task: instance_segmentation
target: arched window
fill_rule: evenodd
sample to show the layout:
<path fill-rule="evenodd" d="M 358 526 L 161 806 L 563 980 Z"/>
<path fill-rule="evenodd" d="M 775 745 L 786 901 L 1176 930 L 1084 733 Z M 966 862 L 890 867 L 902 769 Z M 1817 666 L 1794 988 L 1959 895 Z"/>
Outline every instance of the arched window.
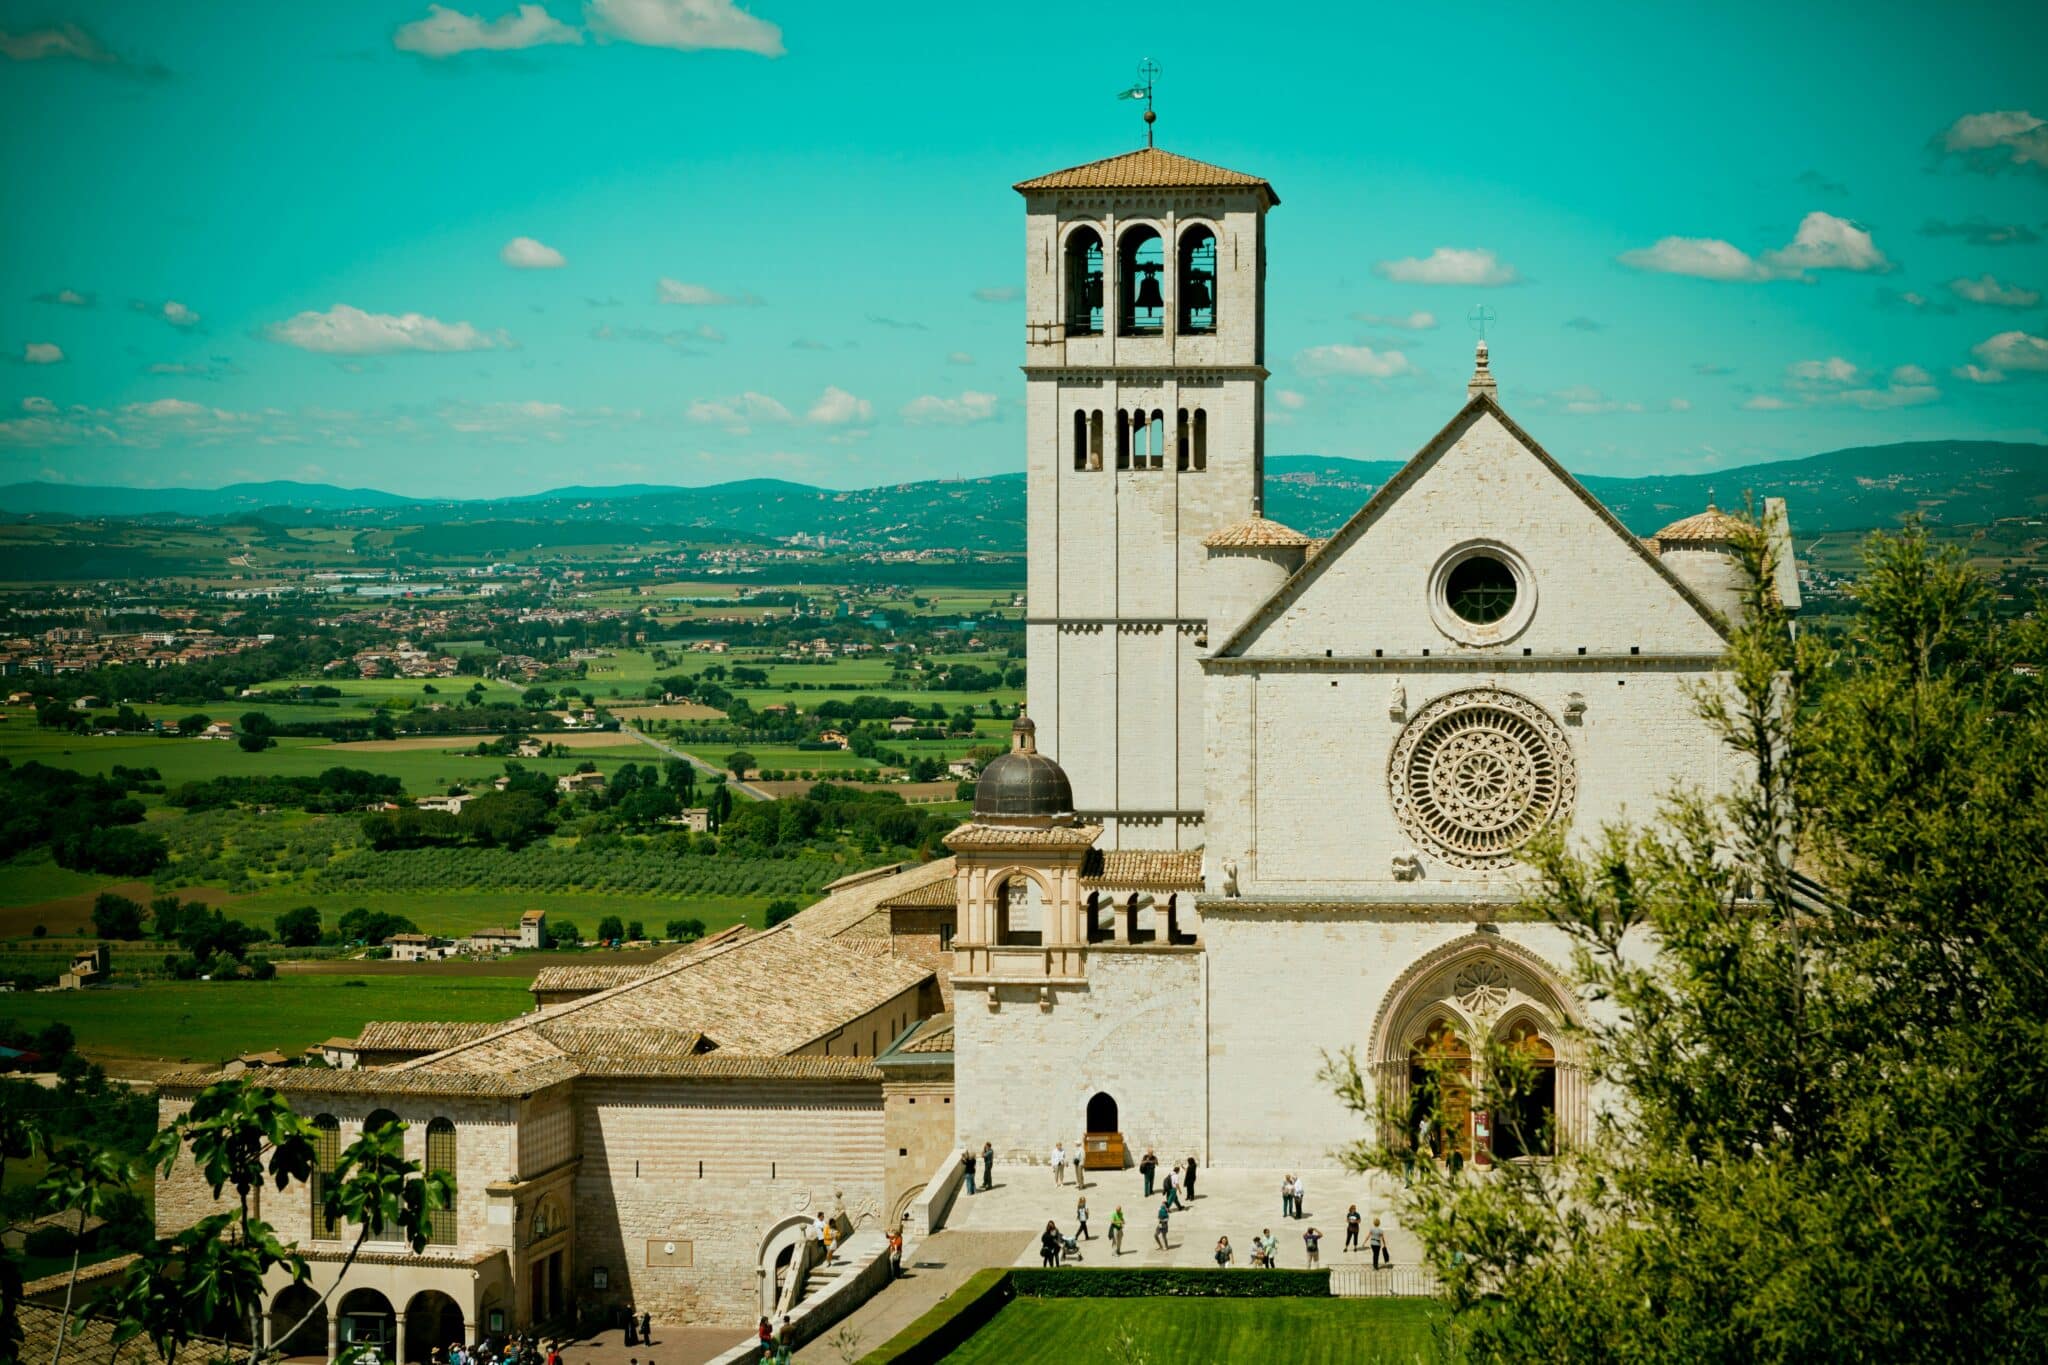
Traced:
<path fill-rule="evenodd" d="M 1090 414 L 1089 429 L 1089 469 L 1094 470 L 1101 470 L 1103 460 L 1103 411 L 1095 410 Z"/>
<path fill-rule="evenodd" d="M 1206 470 L 1207 452 L 1207 433 L 1206 410 L 1197 407 L 1193 412 L 1192 433 L 1192 469 L 1197 472 Z"/>
<path fill-rule="evenodd" d="M 1116 469 L 1127 470 L 1131 467 L 1131 443 L 1130 414 L 1125 410 L 1119 409 L 1116 418 Z"/>
<path fill-rule="evenodd" d="M 1183 232 L 1180 239 L 1178 283 L 1179 329 L 1182 334 L 1197 335 L 1213 334 L 1216 328 L 1215 288 L 1217 260 L 1217 241 L 1213 232 L 1205 226 L 1196 225 Z"/>
<path fill-rule="evenodd" d="M 1509 1061 L 1495 1081 L 1501 1093 L 1500 1112 L 1493 1117 L 1492 1150 L 1497 1159 L 1556 1154 L 1557 1056 L 1555 1048 L 1541 1035 L 1535 1022 L 1525 1017 L 1511 1023 L 1500 1041 Z"/>
<path fill-rule="evenodd" d="M 1183 473 L 1190 469 L 1190 460 L 1191 438 L 1189 409 L 1181 408 L 1178 412 L 1176 431 L 1176 468 Z"/>
<path fill-rule="evenodd" d="M 1073 415 L 1073 468 L 1078 471 L 1087 470 L 1087 414 L 1078 408 Z"/>
<path fill-rule="evenodd" d="M 1046 925 L 1047 909 L 1037 883 L 1027 876 L 1019 875 L 1006 879 L 997 889 L 996 906 L 996 943 L 1008 946 L 1040 946 L 1043 942 Z"/>
<path fill-rule="evenodd" d="M 447 1117 L 436 1117 L 428 1125 L 426 1136 L 426 1168 L 429 1173 L 444 1173 L 451 1185 L 449 1207 L 432 1212 L 430 1228 L 430 1241 L 435 1245 L 452 1245 L 456 1242 L 457 1220 L 452 1188 L 457 1172 L 457 1138 L 455 1126 Z"/>
<path fill-rule="evenodd" d="M 1410 1045 L 1408 1137 L 1423 1140 L 1429 1156 L 1448 1157 L 1453 1151 L 1470 1160 L 1472 1135 L 1470 1086 L 1471 1048 L 1459 1035 L 1454 1021 L 1437 1015 Z"/>
<path fill-rule="evenodd" d="M 1067 239 L 1065 251 L 1065 283 L 1067 332 L 1069 336 L 1099 335 L 1103 329 L 1103 272 L 1104 258 L 1102 238 L 1093 228 L 1081 227 L 1072 232 Z"/>
<path fill-rule="evenodd" d="M 395 1112 L 381 1108 L 369 1114 L 364 1120 L 362 1130 L 365 1136 L 387 1125 L 398 1126 L 401 1130 L 399 1141 L 403 1144 L 402 1125 Z M 381 1239 L 386 1231 L 386 1225 L 380 1219 L 371 1225 L 369 1234 L 372 1239 Z"/>
<path fill-rule="evenodd" d="M 338 1220 L 326 1218 L 323 1208 L 327 1185 L 339 1164 L 341 1150 L 339 1122 L 334 1115 L 323 1113 L 313 1119 L 314 1170 L 309 1185 L 311 1205 L 311 1225 L 317 1238 L 334 1238 L 338 1232 Z"/>
<path fill-rule="evenodd" d="M 1128 230 L 1120 237 L 1118 294 L 1120 334 L 1131 336 L 1156 336 L 1164 333 L 1165 305 L 1162 280 L 1165 270 L 1163 239 L 1155 229 L 1139 225 Z"/>
<path fill-rule="evenodd" d="M 1151 415 L 1149 439 L 1147 445 L 1150 467 L 1155 470 L 1163 469 L 1166 444 L 1166 432 L 1164 414 L 1162 410 L 1154 410 Z"/>

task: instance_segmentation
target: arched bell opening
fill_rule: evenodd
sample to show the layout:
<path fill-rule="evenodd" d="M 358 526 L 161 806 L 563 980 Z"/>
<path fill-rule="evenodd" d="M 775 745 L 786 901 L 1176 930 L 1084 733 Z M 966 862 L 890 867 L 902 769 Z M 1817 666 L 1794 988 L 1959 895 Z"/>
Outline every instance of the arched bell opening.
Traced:
<path fill-rule="evenodd" d="M 1048 925 L 1048 908 L 1043 890 L 1034 878 L 1019 874 L 1006 877 L 998 887 L 995 899 L 995 942 L 1000 946 L 1043 946 Z"/>
<path fill-rule="evenodd" d="M 1121 335 L 1138 337 L 1162 335 L 1165 327 L 1166 309 L 1163 282 L 1166 266 L 1163 238 L 1155 228 L 1139 225 L 1126 230 L 1119 240 L 1118 294 L 1119 298 L 1119 331 Z"/>
<path fill-rule="evenodd" d="M 1104 252 L 1102 236 L 1091 227 L 1079 227 L 1068 236 L 1064 252 L 1064 263 L 1066 328 L 1069 336 L 1099 335 L 1103 329 L 1104 283 Z"/>
<path fill-rule="evenodd" d="M 1217 240 L 1214 232 L 1205 226 L 1195 225 L 1184 231 L 1180 238 L 1178 282 L 1179 330 L 1182 335 L 1207 335 L 1216 332 L 1217 318 L 1216 302 Z"/>

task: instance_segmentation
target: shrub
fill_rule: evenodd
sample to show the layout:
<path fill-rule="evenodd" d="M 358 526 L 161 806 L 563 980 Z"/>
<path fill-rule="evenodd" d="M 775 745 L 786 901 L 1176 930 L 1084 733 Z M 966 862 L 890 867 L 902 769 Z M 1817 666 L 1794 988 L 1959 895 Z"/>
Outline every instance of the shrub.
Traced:
<path fill-rule="evenodd" d="M 861 1359 L 860 1365 L 921 1365 L 942 1360 L 994 1317 L 1017 1294 L 1012 1284 L 1013 1272 L 1000 1267 L 975 1272 L 954 1291 L 887 1342 Z"/>
<path fill-rule="evenodd" d="M 770 903 L 766 909 L 764 919 L 766 927 L 773 927 L 791 918 L 798 913 L 799 908 L 795 900 L 779 899 Z"/>

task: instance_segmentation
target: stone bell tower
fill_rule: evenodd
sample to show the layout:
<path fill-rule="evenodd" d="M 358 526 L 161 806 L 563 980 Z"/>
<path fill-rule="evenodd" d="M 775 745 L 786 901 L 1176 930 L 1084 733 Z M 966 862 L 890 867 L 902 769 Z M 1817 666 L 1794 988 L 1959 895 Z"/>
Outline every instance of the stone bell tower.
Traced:
<path fill-rule="evenodd" d="M 1266 180 L 1151 147 L 1024 181 L 1026 235 L 1029 698 L 1046 741 L 1072 778 L 1077 818 L 1104 826 L 1106 847 L 1174 849 L 1202 846 L 1204 787 L 1200 656 L 1211 643 L 1204 539 L 1257 515 L 1262 498 L 1265 215 L 1279 200 Z"/>

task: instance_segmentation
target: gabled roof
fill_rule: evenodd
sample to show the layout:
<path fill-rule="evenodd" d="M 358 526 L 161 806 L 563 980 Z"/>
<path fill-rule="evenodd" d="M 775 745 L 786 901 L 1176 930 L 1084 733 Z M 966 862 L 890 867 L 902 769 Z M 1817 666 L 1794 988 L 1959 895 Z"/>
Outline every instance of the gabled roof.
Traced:
<path fill-rule="evenodd" d="M 447 1022 L 371 1021 L 364 1024 L 353 1044 L 356 1049 L 368 1051 L 400 1051 L 422 1053 L 434 1052 L 482 1037 L 500 1026 L 489 1022 Z"/>
<path fill-rule="evenodd" d="M 1280 202 L 1269 183 L 1260 177 L 1212 165 L 1153 147 L 1148 147 L 1023 180 L 1013 187 L 1021 193 L 1066 189 L 1114 188 L 1255 188 L 1263 190 L 1271 206 Z"/>
<path fill-rule="evenodd" d="M 1300 595 L 1310 579 L 1352 543 L 1419 478 L 1434 458 L 1453 445 L 1472 418 L 1489 412 L 1510 435 L 1602 521 L 1616 537 L 1668 584 L 1724 640 L 1728 635 L 1727 623 L 1664 563 L 1650 547 L 1626 528 L 1602 502 L 1593 495 L 1504 410 L 1490 391 L 1472 395 L 1451 419 L 1256 611 L 1211 656 L 1218 658 L 1234 655 Z"/>

